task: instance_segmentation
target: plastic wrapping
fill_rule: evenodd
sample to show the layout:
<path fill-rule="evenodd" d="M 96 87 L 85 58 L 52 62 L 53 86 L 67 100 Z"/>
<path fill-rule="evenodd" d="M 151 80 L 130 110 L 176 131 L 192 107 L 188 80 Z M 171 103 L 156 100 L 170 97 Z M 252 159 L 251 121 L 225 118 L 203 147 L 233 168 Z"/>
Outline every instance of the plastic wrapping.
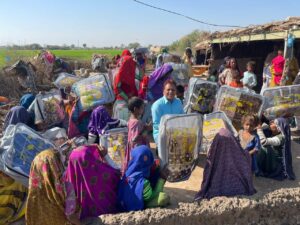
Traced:
<path fill-rule="evenodd" d="M 124 127 L 126 128 L 118 128 L 107 130 L 105 134 L 100 136 L 100 145 L 106 147 L 108 152 L 108 154 L 111 158 L 117 165 L 120 169 L 121 168 L 125 160 L 125 154 L 127 145 L 128 133 L 128 128 Z"/>
<path fill-rule="evenodd" d="M 75 83 L 77 82 L 82 78 L 63 72 L 59 74 L 57 78 L 54 82 L 54 84 L 57 88 L 62 89 L 68 87 L 70 87 Z"/>
<path fill-rule="evenodd" d="M 100 105 L 101 105 L 113 102 L 115 97 L 107 75 L 105 74 L 98 74 L 91 77 L 86 78 L 75 83 L 72 87 L 73 92 L 79 97 L 80 101 L 80 108 L 83 110 L 87 110 L 92 109 Z"/>
<path fill-rule="evenodd" d="M 60 145 L 58 149 L 61 157 L 61 159 L 65 168 L 67 168 L 69 160 L 69 157 L 73 149 L 75 149 L 80 146 L 88 144 L 86 138 L 82 136 L 78 137 L 76 137 L 70 140 L 68 140 L 64 143 L 61 145 Z"/>
<path fill-rule="evenodd" d="M 215 112 L 208 114 L 204 115 L 203 129 L 202 150 L 203 152 L 207 153 L 213 141 L 213 140 L 220 130 L 220 129 L 225 128 L 229 130 L 233 133 L 233 135 L 237 137 L 238 136 L 238 132 L 236 130 L 233 126 L 231 122 L 224 112 Z"/>
<path fill-rule="evenodd" d="M 265 116 L 269 119 L 273 119 L 284 116 L 300 116 L 300 85 L 293 85 L 289 86 L 283 86 L 271 88 L 268 88 L 263 91 L 262 94 L 265 98 L 265 103 L 263 108 L 263 112 Z"/>
<path fill-rule="evenodd" d="M 219 89 L 216 103 L 213 111 L 223 111 L 232 122 L 233 126 L 238 130 L 242 129 L 241 120 L 244 115 L 255 114 L 259 116 L 261 115 L 262 109 L 264 102 L 264 98 L 260 95 L 246 89 L 233 88 L 228 86 L 223 86 Z"/>
<path fill-rule="evenodd" d="M 53 127 L 55 128 L 52 128 L 43 133 L 42 136 L 52 142 L 55 146 L 59 147 L 60 146 L 65 142 L 67 141 L 68 137 L 65 129 L 63 128 L 57 127 Z"/>
<path fill-rule="evenodd" d="M 199 114 L 191 114 L 185 115 L 179 114 L 181 115 L 166 115 L 162 117 L 160 124 L 159 133 L 158 148 L 158 152 L 162 167 L 167 165 L 170 172 L 168 179 L 168 181 L 172 182 L 176 182 L 185 180 L 189 178 L 197 162 L 200 148 L 201 150 L 202 130 L 202 116 Z"/>
<path fill-rule="evenodd" d="M 62 102 L 62 98 L 60 92 L 57 90 L 55 90 L 44 94 L 40 94 L 36 95 L 36 98 L 28 110 L 33 111 L 35 115 L 35 119 L 36 123 L 40 121 L 40 120 L 44 123 L 46 127 L 51 127 L 59 124 L 63 121 L 65 117 L 65 113 L 64 108 Z"/>
<path fill-rule="evenodd" d="M 28 186 L 28 182 L 31 164 L 36 155 L 44 150 L 49 149 L 53 149 L 54 145 L 48 140 L 44 138 L 33 130 L 24 124 L 20 123 L 16 125 L 10 125 L 6 130 L 1 142 L 0 148 L 1 150 L 1 170 L 5 173 L 10 176 L 17 181 L 20 182 L 26 186 Z"/>
<path fill-rule="evenodd" d="M 168 62 L 169 63 L 165 63 L 172 66 L 173 70 L 171 74 L 171 78 L 175 81 L 177 85 L 181 85 L 185 87 L 188 85 L 190 76 L 191 76 L 190 71 L 190 70 L 187 64 Z"/>
<path fill-rule="evenodd" d="M 212 113 L 213 109 L 215 103 L 218 90 L 218 86 L 217 83 L 212 82 L 208 81 L 198 78 L 191 78 L 189 82 L 188 88 L 186 92 L 184 110 L 189 113 L 193 112 L 197 112 L 203 114 Z"/>

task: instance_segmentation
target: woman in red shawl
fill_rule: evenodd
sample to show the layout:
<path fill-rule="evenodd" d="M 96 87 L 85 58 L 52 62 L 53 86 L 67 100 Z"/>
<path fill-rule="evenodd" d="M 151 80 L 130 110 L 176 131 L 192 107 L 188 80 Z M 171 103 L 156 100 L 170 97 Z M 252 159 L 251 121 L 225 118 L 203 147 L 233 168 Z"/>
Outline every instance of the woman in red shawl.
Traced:
<path fill-rule="evenodd" d="M 272 87 L 281 85 L 280 84 L 284 68 L 285 60 L 283 56 L 283 52 L 282 50 L 278 50 L 278 55 L 272 61 L 272 65 L 273 69 L 272 74 L 272 81 L 270 85 Z"/>
<path fill-rule="evenodd" d="M 121 57 L 120 62 L 120 67 L 118 72 L 114 80 L 114 92 L 116 96 L 116 101 L 114 107 L 114 118 L 123 119 L 127 121 L 128 121 L 129 115 L 128 109 L 127 107 L 127 103 L 130 98 L 138 95 L 138 92 L 136 88 L 135 81 L 135 75 L 136 63 L 130 55 L 131 55 L 129 51 L 128 50 L 124 50 Z"/>

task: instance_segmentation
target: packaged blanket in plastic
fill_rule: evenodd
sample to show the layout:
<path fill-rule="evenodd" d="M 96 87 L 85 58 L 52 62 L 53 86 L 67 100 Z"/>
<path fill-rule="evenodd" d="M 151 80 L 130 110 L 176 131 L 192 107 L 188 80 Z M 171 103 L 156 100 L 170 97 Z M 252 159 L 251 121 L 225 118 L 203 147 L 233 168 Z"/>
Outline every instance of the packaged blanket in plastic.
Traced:
<path fill-rule="evenodd" d="M 202 132 L 202 116 L 199 114 L 183 114 L 179 115 L 166 115 L 162 117 L 159 130 L 158 151 L 159 157 L 161 161 L 161 166 L 167 165 L 170 172 L 168 179 L 168 181 L 172 182 L 176 182 L 185 180 L 189 178 L 197 162 L 199 152 L 201 148 Z"/>
<path fill-rule="evenodd" d="M 79 97 L 80 101 L 80 108 L 83 110 L 87 110 L 92 109 L 100 105 L 101 105 L 113 102 L 115 97 L 107 75 L 105 74 L 98 74 L 81 80 L 73 84 L 72 89 L 75 94 Z"/>
<path fill-rule="evenodd" d="M 207 153 L 209 150 L 210 146 L 212 143 L 214 138 L 222 128 L 226 128 L 234 134 L 234 136 L 238 136 L 238 134 L 236 130 L 233 126 L 231 122 L 224 112 L 215 112 L 208 114 L 204 115 L 203 129 L 202 150 L 203 152 Z"/>
<path fill-rule="evenodd" d="M 212 113 L 213 109 L 215 103 L 218 90 L 218 86 L 217 83 L 212 82 L 204 80 L 199 78 L 194 78 L 194 77 L 190 79 L 188 87 L 185 98 L 185 106 L 184 108 L 187 113 L 195 112 L 203 114 Z"/>
<path fill-rule="evenodd" d="M 70 87 L 75 83 L 77 82 L 82 78 L 63 72 L 59 74 L 57 78 L 54 82 L 54 84 L 57 88 L 62 89 L 68 87 Z"/>
<path fill-rule="evenodd" d="M 80 146 L 88 144 L 86 138 L 82 136 L 78 137 L 77 137 L 70 139 L 72 140 L 67 140 L 66 142 L 59 146 L 58 150 L 60 154 L 61 158 L 62 161 L 65 168 L 68 166 L 69 157 L 73 149 L 75 149 Z"/>
<path fill-rule="evenodd" d="M 177 63 L 169 62 L 166 64 L 170 64 L 172 66 L 173 70 L 171 74 L 172 79 L 176 82 L 177 85 L 181 85 L 185 87 L 188 85 L 190 76 L 191 76 L 189 68 L 187 64 Z"/>
<path fill-rule="evenodd" d="M 119 168 L 121 168 L 123 164 L 125 159 L 125 155 L 127 144 L 128 132 L 128 128 L 124 127 L 125 128 L 118 128 L 107 130 L 105 134 L 100 136 L 100 145 L 101 145 L 107 148 L 108 154 L 110 157 L 118 167 Z"/>
<path fill-rule="evenodd" d="M 241 120 L 244 115 L 255 114 L 260 116 L 264 102 L 264 98 L 260 95 L 246 89 L 233 88 L 228 86 L 223 86 L 219 89 L 216 103 L 213 111 L 223 111 L 232 122 L 233 126 L 238 130 L 242 129 Z"/>
<path fill-rule="evenodd" d="M 29 112 L 33 112 L 35 116 L 35 124 L 37 124 L 42 122 L 47 128 L 56 125 L 60 124 L 63 121 L 65 117 L 65 113 L 64 108 L 62 102 L 62 98 L 60 93 L 57 89 L 52 91 L 44 94 L 40 94 L 36 95 L 36 98 L 29 108 L 28 110 Z"/>
<path fill-rule="evenodd" d="M 19 123 L 16 125 L 10 125 L 6 130 L 1 142 L 0 148 L 1 152 L 1 170 L 5 173 L 26 186 L 28 186 L 28 181 L 31 164 L 36 155 L 42 151 L 50 148 L 54 148 L 54 145 L 48 140 L 44 138 L 33 130 L 24 124 Z"/>
<path fill-rule="evenodd" d="M 271 88 L 268 88 L 263 91 L 262 94 L 265 98 L 265 103 L 263 108 L 263 112 L 266 117 L 270 119 L 274 119 L 279 117 L 286 116 L 290 117 L 293 116 L 300 116 L 300 85 L 292 85 L 290 86 L 283 86 Z"/>
<path fill-rule="evenodd" d="M 65 129 L 63 128 L 57 127 L 53 127 L 55 128 L 52 128 L 43 133 L 42 136 L 50 141 L 57 147 L 61 146 L 64 143 L 68 140 L 68 137 Z"/>

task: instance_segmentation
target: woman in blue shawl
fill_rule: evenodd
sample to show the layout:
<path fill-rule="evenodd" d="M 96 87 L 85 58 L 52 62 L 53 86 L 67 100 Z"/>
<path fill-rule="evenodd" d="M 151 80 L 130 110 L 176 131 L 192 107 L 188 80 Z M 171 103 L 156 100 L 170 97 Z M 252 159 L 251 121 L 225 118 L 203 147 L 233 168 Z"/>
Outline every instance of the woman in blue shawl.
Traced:
<path fill-rule="evenodd" d="M 26 94 L 22 96 L 20 100 L 20 105 L 15 107 L 11 108 L 7 115 L 6 115 L 3 127 L 3 131 L 4 130 L 10 125 L 14 125 L 18 123 L 23 123 L 31 127 L 34 126 L 32 116 L 27 110 L 33 101 L 34 101 L 35 97 L 33 94 Z"/>
<path fill-rule="evenodd" d="M 168 205 L 170 200 L 168 195 L 162 191 L 166 180 L 167 175 L 167 170 L 165 169 L 160 172 L 160 177 L 158 178 L 158 173 L 157 166 L 154 170 L 155 164 L 153 154 L 150 149 L 150 148 L 144 145 L 142 145 L 135 148 L 131 151 L 131 159 L 127 169 L 119 185 L 118 198 L 119 203 L 121 211 L 133 211 L 142 210 L 146 208 L 155 207 L 162 207 Z"/>
<path fill-rule="evenodd" d="M 286 119 L 282 118 L 278 118 L 273 121 L 271 121 L 268 129 L 263 130 L 261 126 L 258 127 L 257 132 L 261 142 L 262 148 L 257 157 L 258 165 L 262 176 L 272 178 L 278 180 L 283 180 L 287 178 L 291 180 L 295 180 L 295 175 L 293 171 L 292 161 L 291 144 L 291 137 L 290 128 L 288 123 Z"/>

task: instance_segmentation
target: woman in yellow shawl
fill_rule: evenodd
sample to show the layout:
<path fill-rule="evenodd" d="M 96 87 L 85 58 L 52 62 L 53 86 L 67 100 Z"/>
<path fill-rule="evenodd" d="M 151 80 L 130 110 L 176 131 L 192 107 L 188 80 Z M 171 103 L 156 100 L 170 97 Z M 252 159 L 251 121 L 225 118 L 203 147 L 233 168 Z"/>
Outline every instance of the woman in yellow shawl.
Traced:
<path fill-rule="evenodd" d="M 4 173 L 0 172 L 0 224 L 9 224 L 19 219 L 24 216 L 25 212 L 25 206 L 27 194 L 27 188 L 22 185 L 6 175 Z"/>
<path fill-rule="evenodd" d="M 31 166 L 29 182 L 29 191 L 27 203 L 26 218 L 26 225 L 63 225 L 80 224 L 77 216 L 73 215 L 67 218 L 65 214 L 65 207 L 66 195 L 65 184 L 63 181 L 63 176 L 64 168 L 58 152 L 52 149 L 48 149 L 38 154 L 33 161 Z"/>

